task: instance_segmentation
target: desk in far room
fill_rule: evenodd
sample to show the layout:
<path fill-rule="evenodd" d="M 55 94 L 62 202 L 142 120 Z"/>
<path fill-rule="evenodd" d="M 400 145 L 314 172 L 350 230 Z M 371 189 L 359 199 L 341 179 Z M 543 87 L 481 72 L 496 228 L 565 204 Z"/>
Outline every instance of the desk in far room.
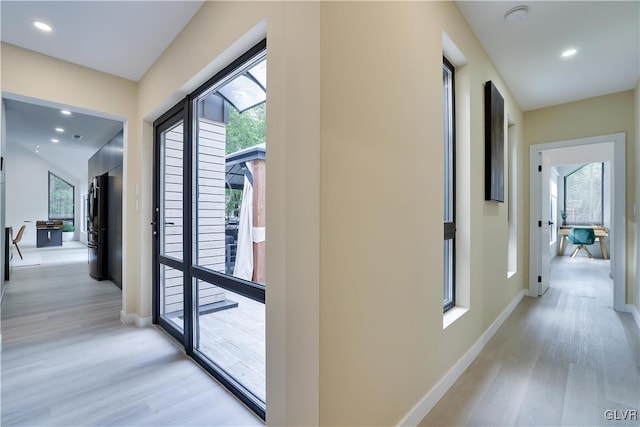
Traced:
<path fill-rule="evenodd" d="M 36 221 L 37 239 L 37 247 L 62 246 L 62 235 L 63 221 L 59 220 L 55 220 L 51 221 Z"/>
<path fill-rule="evenodd" d="M 608 259 L 608 254 L 606 246 L 605 239 L 608 235 L 608 229 L 603 226 L 560 226 L 558 230 L 558 234 L 561 238 L 559 247 L 558 251 L 558 255 L 560 256 L 564 255 L 564 251 L 569 234 L 572 228 L 576 227 L 581 228 L 593 228 L 595 236 L 599 241 L 603 259 Z"/>

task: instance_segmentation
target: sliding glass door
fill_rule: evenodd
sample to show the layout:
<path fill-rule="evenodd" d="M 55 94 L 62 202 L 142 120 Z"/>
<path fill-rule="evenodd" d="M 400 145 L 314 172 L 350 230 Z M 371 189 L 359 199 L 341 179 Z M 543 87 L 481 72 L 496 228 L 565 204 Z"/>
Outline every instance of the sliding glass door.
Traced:
<path fill-rule="evenodd" d="M 265 265 L 266 118 L 266 42 L 262 42 L 215 76 L 156 123 L 156 214 L 155 225 L 156 235 L 155 320 L 184 343 L 187 353 L 264 418 L 266 405 L 265 360 Z"/>

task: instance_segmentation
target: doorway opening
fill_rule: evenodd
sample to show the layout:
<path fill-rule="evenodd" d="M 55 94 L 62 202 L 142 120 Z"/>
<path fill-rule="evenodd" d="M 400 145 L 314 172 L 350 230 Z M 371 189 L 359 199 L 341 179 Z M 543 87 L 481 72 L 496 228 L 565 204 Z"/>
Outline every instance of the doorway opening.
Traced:
<path fill-rule="evenodd" d="M 560 218 L 566 220 L 570 213 L 576 227 L 596 228 L 601 227 L 607 231 L 598 237 L 600 243 L 596 250 L 600 260 L 610 263 L 609 275 L 613 280 L 612 306 L 616 310 L 625 312 L 626 289 L 625 285 L 626 241 L 625 218 L 625 133 L 614 134 L 534 145 L 530 146 L 530 185 L 531 195 L 529 296 L 540 296 L 549 288 L 551 264 L 552 258 L 565 256 L 566 236 L 573 224 L 557 224 Z M 592 214 L 600 209 L 601 220 L 578 216 L 577 207 L 566 201 L 566 192 L 565 177 L 569 176 L 569 191 L 574 191 L 571 186 L 577 172 L 592 164 L 600 164 L 602 192 L 603 195 L 599 207 L 596 199 L 586 212 Z M 583 224 L 584 220 L 590 223 L 603 222 L 600 224 Z M 598 180 L 592 179 L 589 184 L 593 185 Z M 598 167 L 588 167 L 596 172 Z M 558 262 L 554 267 L 563 263 Z M 603 259 L 610 257 L 610 261 Z"/>
<path fill-rule="evenodd" d="M 11 276 L 25 268 L 66 264 L 68 268 L 85 269 L 89 277 L 89 211 L 87 201 L 91 177 L 96 168 L 109 171 L 109 180 L 103 191 L 112 203 L 109 213 L 112 222 L 103 237 L 103 246 L 109 245 L 109 252 L 105 258 L 105 286 L 110 286 L 109 281 L 122 289 L 122 220 L 124 144 L 124 122 L 122 118 L 80 108 L 4 92 L 2 98 L 3 117 L 2 175 L 0 228 L 4 228 L 7 237 L 10 227 L 14 234 L 2 248 L 2 291 L 11 282 Z"/>

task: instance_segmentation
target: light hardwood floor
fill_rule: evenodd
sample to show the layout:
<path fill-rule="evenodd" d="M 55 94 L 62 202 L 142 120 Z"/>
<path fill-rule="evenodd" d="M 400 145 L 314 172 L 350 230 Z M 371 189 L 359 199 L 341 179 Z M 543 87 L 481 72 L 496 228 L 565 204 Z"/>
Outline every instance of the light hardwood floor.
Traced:
<path fill-rule="evenodd" d="M 476 426 L 563 426 L 640 425 L 638 419 L 608 420 L 604 411 L 612 409 L 611 417 L 623 418 L 624 410 L 636 410 L 640 418 L 640 332 L 630 314 L 612 311 L 612 283 L 608 276 L 609 261 L 594 259 L 562 257 L 552 263 L 551 287 L 542 297 L 524 299 L 471 365 L 419 425 Z"/>
<path fill-rule="evenodd" d="M 2 312 L 1 426 L 215 426 L 219 425 L 246 426 L 265 425 L 212 378 L 194 363 L 165 335 L 154 327 L 138 328 L 123 325 L 119 319 L 121 291 L 108 281 L 97 282 L 89 277 L 86 263 L 14 268 Z"/>

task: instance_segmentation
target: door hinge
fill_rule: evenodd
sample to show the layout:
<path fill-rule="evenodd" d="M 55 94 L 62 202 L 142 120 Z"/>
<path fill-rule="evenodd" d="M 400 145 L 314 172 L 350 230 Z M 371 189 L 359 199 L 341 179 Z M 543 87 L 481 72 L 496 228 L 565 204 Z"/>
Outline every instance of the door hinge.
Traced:
<path fill-rule="evenodd" d="M 540 219 L 538 222 L 538 227 L 541 228 L 542 226 L 542 222 Z"/>
<path fill-rule="evenodd" d="M 537 282 L 540 283 L 542 282 L 542 278 L 539 274 L 537 277 Z"/>
<path fill-rule="evenodd" d="M 541 172 L 542 170 L 542 165 L 538 165 L 538 172 Z"/>

